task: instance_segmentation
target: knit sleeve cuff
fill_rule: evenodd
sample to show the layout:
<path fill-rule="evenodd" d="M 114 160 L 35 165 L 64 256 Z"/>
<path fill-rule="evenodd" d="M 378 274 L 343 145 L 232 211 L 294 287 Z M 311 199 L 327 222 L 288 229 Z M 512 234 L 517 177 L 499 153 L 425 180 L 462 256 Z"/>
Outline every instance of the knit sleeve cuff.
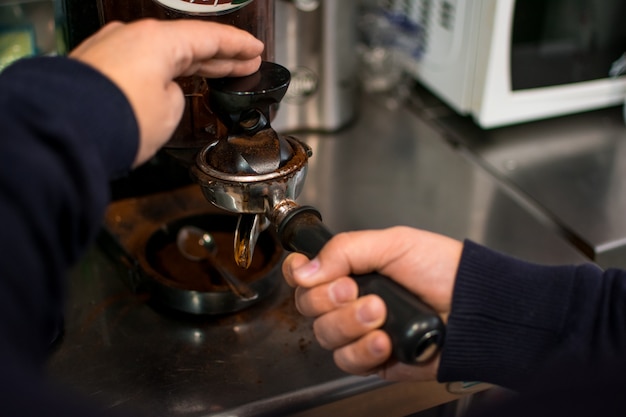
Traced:
<path fill-rule="evenodd" d="M 465 244 L 457 275 L 447 330 L 438 376 L 439 381 L 483 381 L 516 389 L 539 364 L 546 360 L 561 336 L 566 317 L 568 302 L 553 302 L 571 296 L 575 266 L 539 266 L 491 250 L 468 240 Z"/>

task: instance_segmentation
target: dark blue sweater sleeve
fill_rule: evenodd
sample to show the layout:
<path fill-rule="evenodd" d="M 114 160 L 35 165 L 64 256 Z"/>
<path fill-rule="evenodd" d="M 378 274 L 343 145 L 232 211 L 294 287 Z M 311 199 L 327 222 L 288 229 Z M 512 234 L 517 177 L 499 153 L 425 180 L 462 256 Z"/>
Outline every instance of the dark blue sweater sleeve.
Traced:
<path fill-rule="evenodd" d="M 0 402 L 3 415 L 47 415 L 62 403 L 72 409 L 44 386 L 42 378 L 47 349 L 56 331 L 63 307 L 64 279 L 67 270 L 94 238 L 109 200 L 108 182 L 111 177 L 129 169 L 136 154 L 138 143 L 138 127 L 131 107 L 122 92 L 110 81 L 94 69 L 69 58 L 61 57 L 40 57 L 19 61 L 0 73 L 0 199 L 0 343 Z M 52 415 L 69 415 L 60 411 Z"/>
<path fill-rule="evenodd" d="M 443 349 L 438 377 L 439 381 L 483 381 L 523 391 L 529 383 L 547 370 L 569 363 L 580 369 L 592 367 L 593 363 L 608 363 L 626 352 L 626 272 L 614 269 L 604 271 L 593 264 L 558 266 L 537 265 L 496 252 L 470 241 L 466 241 L 456 279 L 446 341 Z"/>

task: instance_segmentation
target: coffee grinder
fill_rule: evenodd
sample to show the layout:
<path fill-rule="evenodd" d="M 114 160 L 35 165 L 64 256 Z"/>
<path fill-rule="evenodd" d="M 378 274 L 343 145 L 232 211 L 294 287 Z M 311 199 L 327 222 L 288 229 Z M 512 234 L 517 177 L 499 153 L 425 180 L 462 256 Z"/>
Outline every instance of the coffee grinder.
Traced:
<path fill-rule="evenodd" d="M 259 234 L 259 255 L 247 264 L 247 269 L 239 268 L 234 261 L 232 242 L 238 216 L 220 210 L 209 204 L 189 174 L 189 168 L 195 164 L 195 156 L 204 146 L 228 135 L 226 127 L 216 116 L 209 103 L 209 87 L 204 77 L 190 76 L 177 79 L 185 95 L 186 106 L 181 122 L 164 148 L 155 158 L 126 177 L 113 183 L 113 202 L 107 210 L 101 243 L 132 272 L 125 276 L 132 289 L 146 295 L 155 306 L 194 315 L 219 315 L 237 312 L 269 297 L 280 282 L 279 269 L 283 251 L 275 236 L 270 231 Z M 105 0 L 96 0 L 97 13 L 101 26 L 113 20 L 128 22 L 142 18 L 171 19 L 201 19 L 232 25 L 248 31 L 265 43 L 262 59 L 273 59 L 273 39 L 274 3 L 269 1 Z M 73 21 L 85 25 L 83 4 L 68 9 L 76 16 Z M 241 293 L 237 288 L 247 288 L 248 295 Z"/>
<path fill-rule="evenodd" d="M 333 235 L 322 223 L 320 213 L 313 207 L 297 205 L 296 200 L 304 184 L 308 160 L 312 155 L 311 149 L 297 138 L 280 134 L 271 127 L 273 113 L 289 87 L 290 72 L 272 61 L 273 1 L 142 0 L 134 2 L 123 0 L 100 0 L 100 12 L 104 20 L 132 20 L 140 17 L 209 19 L 238 26 L 254 34 L 266 43 L 264 61 L 256 73 L 246 77 L 210 80 L 195 76 L 179 80 L 187 99 L 187 107 L 181 124 L 166 147 L 168 153 L 189 170 L 196 185 L 174 197 L 171 191 L 157 203 L 141 203 L 142 226 L 131 220 L 137 212 L 137 203 L 132 207 L 121 207 L 107 216 L 109 227 L 138 261 L 142 274 L 134 284 L 145 288 L 161 302 L 175 309 L 198 314 L 222 314 L 243 309 L 261 298 L 243 299 L 228 291 L 220 291 L 172 281 L 172 273 L 155 254 L 171 250 L 177 235 L 187 222 L 209 228 L 211 233 L 224 232 L 232 226 L 232 257 L 239 269 L 238 276 L 257 275 L 249 285 L 260 294 L 269 293 L 278 275 L 279 251 L 274 244 L 313 257 Z M 395 357 L 405 363 L 421 363 L 431 359 L 443 341 L 444 325 L 436 313 L 416 297 L 389 279 L 376 274 L 356 277 L 361 294 L 375 293 L 385 300 L 389 314 L 383 328 L 392 338 Z M 207 210 L 197 196 L 196 190 L 219 211 L 210 215 L 214 220 L 199 220 Z M 167 206 L 179 207 L 185 215 L 172 221 L 162 214 Z M 133 229 L 144 229 L 138 236 L 119 238 L 132 225 Z M 263 258 L 262 264 L 254 266 L 256 256 Z"/>

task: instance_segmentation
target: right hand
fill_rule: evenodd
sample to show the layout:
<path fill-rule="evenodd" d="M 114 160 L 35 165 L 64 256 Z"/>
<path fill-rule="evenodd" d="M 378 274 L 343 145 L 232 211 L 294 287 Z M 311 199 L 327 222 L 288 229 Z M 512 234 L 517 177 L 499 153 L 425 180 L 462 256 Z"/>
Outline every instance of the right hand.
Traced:
<path fill-rule="evenodd" d="M 110 23 L 79 45 L 69 56 L 92 66 L 108 77 L 124 92 L 134 111 L 140 130 L 139 148 L 134 167 L 148 160 L 169 139 L 179 123 L 183 113 L 185 104 L 181 87 L 173 80 L 181 76 L 190 76 L 195 74 L 206 77 L 246 76 L 257 70 L 261 62 L 262 42 L 246 31 L 218 23 L 195 20 L 177 20 L 161 21 L 146 19 L 127 24 L 118 22 Z"/>
<path fill-rule="evenodd" d="M 462 242 L 440 235 L 407 227 L 396 227 L 384 230 L 349 232 L 336 235 L 324 247 L 315 259 L 311 260 L 300 254 L 290 254 L 283 263 L 283 274 L 290 285 L 296 287 L 296 306 L 303 315 L 314 318 L 314 333 L 321 346 L 334 352 L 334 360 L 339 368 L 349 373 L 360 375 L 376 373 L 387 380 L 432 380 L 436 378 L 439 356 L 424 365 L 409 365 L 390 360 L 391 342 L 387 334 L 380 329 L 386 318 L 386 307 L 380 297 L 373 295 L 358 297 L 358 287 L 350 275 L 370 273 L 374 271 L 393 279 L 415 294 L 437 311 L 445 322 L 450 311 L 454 283 L 463 247 Z"/>

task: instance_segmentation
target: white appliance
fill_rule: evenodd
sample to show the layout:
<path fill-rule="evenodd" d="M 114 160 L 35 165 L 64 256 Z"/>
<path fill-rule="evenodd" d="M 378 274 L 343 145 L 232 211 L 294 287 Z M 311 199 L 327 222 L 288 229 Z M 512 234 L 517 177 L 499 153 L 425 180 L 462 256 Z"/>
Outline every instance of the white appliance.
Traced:
<path fill-rule="evenodd" d="M 623 103 L 626 95 L 626 76 L 613 77 L 609 75 L 612 64 L 619 59 L 626 50 L 626 1 L 618 0 L 387 0 L 379 2 L 390 16 L 402 16 L 422 29 L 420 41 L 424 48 L 419 56 L 403 56 L 401 60 L 405 69 L 459 113 L 472 116 L 481 127 L 488 128 L 606 107 Z"/>

